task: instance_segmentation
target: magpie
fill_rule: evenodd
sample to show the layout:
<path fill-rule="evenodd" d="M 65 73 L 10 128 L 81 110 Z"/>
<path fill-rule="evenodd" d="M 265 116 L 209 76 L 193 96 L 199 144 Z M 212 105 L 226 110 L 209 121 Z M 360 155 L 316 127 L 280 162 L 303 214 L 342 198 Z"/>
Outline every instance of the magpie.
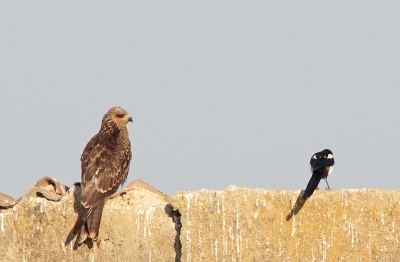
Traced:
<path fill-rule="evenodd" d="M 332 151 L 328 149 L 323 150 L 323 151 L 315 153 L 312 157 L 310 161 L 312 176 L 302 197 L 305 200 L 309 198 L 313 193 L 317 187 L 321 179 L 325 180 L 329 190 L 330 188 L 327 179 L 328 175 L 333 171 L 334 160 Z"/>

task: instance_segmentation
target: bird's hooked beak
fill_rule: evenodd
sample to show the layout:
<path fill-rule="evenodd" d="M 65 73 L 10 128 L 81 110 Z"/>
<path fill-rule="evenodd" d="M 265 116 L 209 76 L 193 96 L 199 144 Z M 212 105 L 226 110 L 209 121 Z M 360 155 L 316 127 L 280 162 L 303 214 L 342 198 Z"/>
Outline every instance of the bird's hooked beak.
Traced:
<path fill-rule="evenodd" d="M 133 121 L 132 117 L 129 117 L 128 121 L 130 122 L 134 122 Z"/>

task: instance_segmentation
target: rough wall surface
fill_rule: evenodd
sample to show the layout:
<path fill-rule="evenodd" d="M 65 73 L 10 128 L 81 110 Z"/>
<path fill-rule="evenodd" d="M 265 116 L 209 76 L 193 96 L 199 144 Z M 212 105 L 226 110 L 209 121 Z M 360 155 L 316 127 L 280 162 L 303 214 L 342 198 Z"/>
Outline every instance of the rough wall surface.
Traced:
<path fill-rule="evenodd" d="M 0 207 L 0 261 L 188 261 L 374 261 L 400 261 L 399 226 L 397 221 L 400 217 L 400 190 L 348 190 L 316 191 L 310 199 L 305 202 L 299 198 L 300 191 L 289 191 L 239 188 L 233 186 L 221 191 L 176 192 L 171 199 L 143 181 L 135 181 L 109 199 L 104 210 L 100 231 L 99 242 L 91 247 L 83 245 L 77 250 L 72 249 L 74 241 L 64 246 L 66 238 L 75 222 L 79 208 L 80 187 L 72 187 L 68 192 L 63 190 L 61 184 L 53 179 L 46 178 L 41 180 L 22 199 L 14 200 L 5 195 L 4 205 Z"/>
<path fill-rule="evenodd" d="M 104 209 L 100 229 L 99 242 L 91 247 L 84 244 L 77 250 L 73 250 L 75 239 L 68 245 L 63 245 L 77 218 L 77 210 L 79 210 L 80 187 L 73 187 L 58 201 L 50 201 L 41 194 L 37 197 L 30 193 L 21 198 L 17 204 L 11 208 L 0 209 L 0 261 L 119 261 L 174 261 L 175 254 L 174 247 L 174 238 L 176 233 L 172 219 L 165 214 L 165 205 L 169 202 L 167 196 L 155 192 L 151 188 L 135 187 L 121 191 L 109 199 Z"/>
<path fill-rule="evenodd" d="M 354 190 L 344 190 L 316 191 L 305 203 L 298 198 L 300 191 L 288 191 L 238 188 L 232 186 L 222 191 L 213 191 L 203 190 L 196 192 L 178 192 L 172 196 L 172 205 L 180 210 L 182 226 L 181 236 L 182 248 L 182 261 L 347 261 L 400 261 L 400 246 L 399 241 L 400 223 L 400 190 L 372 190 L 368 189 Z"/>

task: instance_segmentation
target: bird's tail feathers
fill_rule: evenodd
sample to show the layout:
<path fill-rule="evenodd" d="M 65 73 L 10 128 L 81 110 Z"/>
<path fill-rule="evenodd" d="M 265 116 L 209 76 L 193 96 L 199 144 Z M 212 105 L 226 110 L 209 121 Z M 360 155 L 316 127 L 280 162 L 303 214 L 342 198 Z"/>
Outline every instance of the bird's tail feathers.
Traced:
<path fill-rule="evenodd" d="M 84 242 L 89 236 L 93 241 L 97 241 L 98 234 L 101 220 L 102 213 L 106 200 L 105 199 L 95 204 L 97 205 L 88 208 L 84 208 L 82 212 L 78 217 L 73 229 L 74 235 L 78 234 L 77 241 L 80 244 Z"/>
<path fill-rule="evenodd" d="M 319 183 L 321 179 L 322 173 L 318 172 L 319 171 L 314 171 L 312 176 L 308 183 L 308 184 L 304 193 L 302 197 L 305 200 L 309 198 L 314 192 L 316 188 L 317 188 Z"/>
<path fill-rule="evenodd" d="M 80 232 L 81 232 L 81 228 L 83 228 L 88 218 L 93 211 L 93 207 L 89 207 L 91 208 L 83 208 L 81 215 L 80 213 L 75 224 L 73 230 L 74 233 L 77 234 Z"/>
<path fill-rule="evenodd" d="M 86 222 L 86 228 L 88 236 L 89 237 L 94 241 L 97 241 L 99 231 L 102 215 L 103 210 L 105 202 L 104 200 L 103 203 L 102 203 L 95 208 L 92 212 L 92 213 L 89 217 Z"/>
<path fill-rule="evenodd" d="M 82 244 L 88 237 L 86 222 L 85 220 L 84 223 L 78 230 L 79 230 L 76 242 L 78 245 Z"/>

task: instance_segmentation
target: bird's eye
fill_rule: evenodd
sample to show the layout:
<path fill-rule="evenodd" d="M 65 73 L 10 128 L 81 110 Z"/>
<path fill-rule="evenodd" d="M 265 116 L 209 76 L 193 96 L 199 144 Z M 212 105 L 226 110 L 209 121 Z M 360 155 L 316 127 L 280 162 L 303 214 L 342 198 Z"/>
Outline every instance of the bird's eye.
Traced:
<path fill-rule="evenodd" d="M 123 118 L 124 116 L 124 114 L 119 114 L 118 117 Z"/>

